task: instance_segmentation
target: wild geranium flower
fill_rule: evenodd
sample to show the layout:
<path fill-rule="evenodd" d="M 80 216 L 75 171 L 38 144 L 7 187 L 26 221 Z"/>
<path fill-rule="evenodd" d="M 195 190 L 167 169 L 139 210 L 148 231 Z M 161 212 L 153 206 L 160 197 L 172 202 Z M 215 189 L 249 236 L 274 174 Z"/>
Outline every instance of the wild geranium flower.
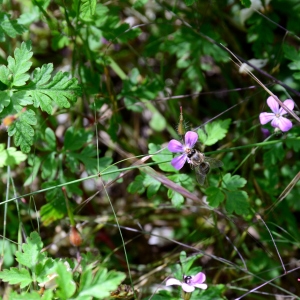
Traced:
<path fill-rule="evenodd" d="M 270 113 L 264 112 L 259 115 L 260 123 L 263 125 L 271 121 L 271 126 L 278 128 L 282 131 L 284 132 L 289 131 L 292 127 L 292 122 L 288 119 L 282 116 L 288 113 L 283 109 L 283 108 L 279 106 L 278 102 L 271 96 L 267 98 L 267 103 L 273 113 Z M 294 106 L 294 101 L 290 99 L 288 99 L 283 102 L 284 106 L 285 105 L 291 110 L 293 110 Z"/>
<path fill-rule="evenodd" d="M 171 140 L 168 145 L 168 150 L 174 153 L 182 153 L 181 155 L 172 159 L 171 163 L 174 168 L 178 170 L 182 168 L 187 160 L 190 164 L 190 160 L 187 155 L 194 146 L 198 140 L 198 134 L 192 131 L 188 131 L 185 135 L 185 142 L 186 143 L 182 144 L 178 141 L 174 139 Z"/>
<path fill-rule="evenodd" d="M 190 293 L 194 291 L 196 289 L 194 288 L 207 289 L 207 284 L 202 283 L 206 280 L 206 276 L 204 273 L 200 272 L 194 276 L 184 276 L 184 279 L 182 283 L 180 280 L 173 278 L 169 278 L 166 282 L 166 286 L 174 285 L 178 285 L 182 287 L 183 291 Z"/>

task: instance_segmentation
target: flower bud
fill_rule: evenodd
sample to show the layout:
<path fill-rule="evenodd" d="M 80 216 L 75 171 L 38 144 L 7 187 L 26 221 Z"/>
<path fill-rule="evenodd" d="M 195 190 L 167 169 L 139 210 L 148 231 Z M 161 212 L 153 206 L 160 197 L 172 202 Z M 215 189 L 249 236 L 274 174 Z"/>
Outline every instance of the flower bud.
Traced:
<path fill-rule="evenodd" d="M 70 237 L 70 242 L 72 245 L 77 247 L 81 245 L 82 241 L 82 240 L 81 236 L 79 232 L 76 228 L 77 227 L 71 226 L 70 234 L 69 239 Z"/>

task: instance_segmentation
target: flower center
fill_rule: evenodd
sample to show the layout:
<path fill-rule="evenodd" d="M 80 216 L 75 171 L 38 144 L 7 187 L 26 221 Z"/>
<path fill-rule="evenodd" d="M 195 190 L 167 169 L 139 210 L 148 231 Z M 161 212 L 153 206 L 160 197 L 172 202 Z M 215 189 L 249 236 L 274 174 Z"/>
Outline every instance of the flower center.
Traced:
<path fill-rule="evenodd" d="M 280 118 L 280 114 L 278 113 L 274 115 L 278 118 Z"/>
<path fill-rule="evenodd" d="M 187 155 L 190 154 L 192 149 L 186 146 L 184 147 L 184 151 Z"/>

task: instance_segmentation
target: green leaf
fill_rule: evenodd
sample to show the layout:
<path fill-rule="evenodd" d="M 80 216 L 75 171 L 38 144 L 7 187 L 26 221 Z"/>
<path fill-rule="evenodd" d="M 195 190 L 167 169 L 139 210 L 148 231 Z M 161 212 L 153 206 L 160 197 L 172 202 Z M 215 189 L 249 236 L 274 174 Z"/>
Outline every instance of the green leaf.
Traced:
<path fill-rule="evenodd" d="M 23 243 L 22 248 L 23 252 L 16 251 L 16 260 L 21 264 L 33 270 L 38 262 L 39 261 L 45 257 L 45 254 L 40 252 L 43 248 L 43 244 L 39 235 L 37 232 L 32 232 L 28 238 L 27 236 L 26 243 Z"/>
<path fill-rule="evenodd" d="M 224 120 L 220 120 L 209 123 L 205 125 L 205 130 L 200 129 L 198 130 L 199 140 L 205 145 L 210 146 L 223 139 L 226 135 L 228 131 L 230 123 L 231 123 L 231 119 L 228 119 Z"/>
<path fill-rule="evenodd" d="M 196 2 L 198 0 L 184 0 L 185 4 L 188 6 L 190 6 Z"/>
<path fill-rule="evenodd" d="M 149 123 L 150 127 L 157 131 L 161 131 L 165 129 L 166 125 L 166 119 L 158 112 L 154 112 L 152 116 L 152 118 L 150 122 Z"/>
<path fill-rule="evenodd" d="M 287 44 L 284 44 L 283 47 L 284 54 L 287 59 L 294 61 L 296 61 L 300 59 L 300 56 L 295 47 L 291 46 Z"/>
<path fill-rule="evenodd" d="M 56 272 L 58 276 L 55 278 L 55 280 L 58 286 L 56 292 L 56 294 L 59 298 L 64 299 L 68 299 L 74 294 L 76 289 L 76 285 L 74 281 L 73 280 L 72 272 L 67 270 L 67 266 L 62 262 L 58 262 L 56 269 Z"/>
<path fill-rule="evenodd" d="M 150 176 L 143 173 L 142 174 L 135 177 L 134 181 L 130 183 L 127 189 L 129 193 L 136 193 L 140 194 L 144 193 L 147 188 L 147 197 L 150 198 L 157 193 L 161 185 L 162 184 Z"/>
<path fill-rule="evenodd" d="M 263 157 L 264 165 L 267 167 L 265 168 L 269 168 L 273 166 L 284 159 L 285 155 L 285 151 L 284 151 L 282 143 L 280 143 L 278 144 L 273 146 L 271 149 L 264 153 Z"/>
<path fill-rule="evenodd" d="M 2 112 L 4 108 L 8 106 L 10 103 L 10 98 L 7 92 L 1 91 L 0 92 L 0 112 Z M 0 75 L 0 81 L 1 79 L 1 73 Z M 1 71 L 1 66 L 0 68 L 0 73 Z"/>
<path fill-rule="evenodd" d="M 251 5 L 251 1 L 249 0 L 240 0 L 243 5 L 247 8 L 249 8 Z"/>
<path fill-rule="evenodd" d="M 43 65 L 42 68 L 36 68 L 33 75 L 32 83 L 27 86 L 23 89 L 26 91 L 26 96 L 32 99 L 35 107 L 40 107 L 44 112 L 45 110 L 48 114 L 52 114 L 52 110 L 55 104 L 61 108 L 70 108 L 70 102 L 68 101 L 74 102 L 77 100 L 77 96 L 81 94 L 81 89 L 76 78 L 70 78 L 68 72 L 58 72 L 49 83 L 53 69 L 53 64 L 49 63 L 50 64 Z"/>
<path fill-rule="evenodd" d="M 53 50 L 56 50 L 54 51 L 64 48 L 66 46 L 68 46 L 70 42 L 69 37 L 63 32 L 53 32 L 52 35 L 53 36 L 51 44 Z"/>
<path fill-rule="evenodd" d="M 48 203 L 42 206 L 40 211 L 41 217 L 41 219 L 44 225 L 47 226 L 53 222 L 60 219 L 64 216 L 65 216 L 67 212 L 65 200 L 63 193 L 61 189 L 53 189 L 55 190 L 48 191 L 46 194 L 46 198 L 48 202 Z M 62 182 L 56 181 L 48 181 L 42 185 L 42 188 L 52 187 L 61 183 Z"/>
<path fill-rule="evenodd" d="M 243 178 L 238 175 L 231 176 L 231 175 L 232 174 L 228 173 L 223 176 L 222 185 L 222 187 L 230 191 L 235 191 L 240 188 L 244 187 L 247 182 L 247 180 Z"/>
<path fill-rule="evenodd" d="M 9 296 L 9 300 L 40 300 L 41 298 L 40 294 L 36 291 L 26 292 L 22 292 L 24 293 L 19 294 L 16 292 L 12 291 Z M 45 300 L 47 299 L 52 300 L 52 298 L 45 298 L 45 294 L 48 295 L 49 295 L 48 291 L 45 291 L 45 292 L 42 299 Z"/>
<path fill-rule="evenodd" d="M 168 189 L 168 198 L 172 200 L 171 201 L 175 208 L 180 208 L 183 203 L 184 203 L 184 197 L 180 194 L 170 189 Z"/>
<path fill-rule="evenodd" d="M 46 258 L 48 259 L 44 260 L 36 265 L 35 271 L 36 277 L 37 282 L 41 283 L 45 283 L 49 282 L 49 276 L 47 275 L 51 275 L 55 273 L 56 269 L 57 263 L 54 259 L 50 258 Z"/>
<path fill-rule="evenodd" d="M 102 172 L 105 173 L 111 173 L 109 174 L 105 174 L 101 175 L 101 177 L 103 180 L 104 181 L 110 181 L 115 179 L 120 175 L 119 168 L 117 166 L 113 165 L 106 168 L 104 169 L 106 170 Z M 121 180 L 123 179 L 118 179 Z"/>
<path fill-rule="evenodd" d="M 90 21 L 92 17 L 95 13 L 96 5 L 97 1 L 95 0 L 81 0 L 80 3 L 80 17 L 81 19 L 86 21 Z"/>
<path fill-rule="evenodd" d="M 51 128 L 47 127 L 45 131 L 44 140 L 47 144 L 47 146 L 43 149 L 50 151 L 55 151 L 56 149 L 56 137 L 54 132 Z"/>
<path fill-rule="evenodd" d="M 57 173 L 58 166 L 59 160 L 57 157 L 57 153 L 56 152 L 52 152 L 45 156 L 42 167 L 42 173 L 41 175 L 43 179 L 47 179 L 49 181 L 54 180 L 55 177 Z"/>
<path fill-rule="evenodd" d="M 287 139 L 286 142 L 286 144 L 289 149 L 293 149 L 296 153 L 297 152 L 300 150 L 300 140 L 294 139 Z"/>
<path fill-rule="evenodd" d="M 137 0 L 134 2 L 132 7 L 135 9 L 142 7 L 149 2 L 147 1 L 149 0 Z"/>
<path fill-rule="evenodd" d="M 177 172 L 177 170 L 171 165 L 171 161 L 173 157 L 173 155 L 168 149 L 164 149 L 164 150 L 156 154 L 155 153 L 160 150 L 161 150 L 161 147 L 152 143 L 149 143 L 148 148 L 149 146 L 149 154 L 155 154 L 152 156 L 152 160 L 158 163 L 160 165 L 158 165 L 160 169 L 166 172 Z"/>
<path fill-rule="evenodd" d="M 71 151 L 78 150 L 83 147 L 86 143 L 90 142 L 92 138 L 92 133 L 88 131 L 86 131 L 82 129 L 75 131 L 73 127 L 69 127 L 65 133 L 64 148 L 67 150 Z"/>
<path fill-rule="evenodd" d="M 11 19 L 11 15 L 4 12 L 0 12 L 0 36 L 2 36 L 1 40 L 2 42 L 5 41 L 4 33 L 6 33 L 9 37 L 14 38 L 18 35 L 20 35 L 27 30 L 26 29 L 26 28 L 18 23 L 18 21 L 16 20 Z"/>
<path fill-rule="evenodd" d="M 10 85 L 10 84 L 12 77 L 12 76 L 9 70 L 6 66 L 2 65 L 0 67 L 0 81 L 4 83 L 6 85 Z M 1 96 L 1 98 L 5 97 L 3 96 L 5 95 Z M 0 92 L 3 93 L 7 93 L 5 92 Z M 5 106 L 7 106 L 6 104 Z"/>
<path fill-rule="evenodd" d="M 16 148 L 12 147 L 5 149 L 4 150 L 5 146 L 4 144 L 0 144 L 0 167 L 7 166 L 11 166 L 20 164 L 20 162 L 25 161 L 27 157 L 28 156 L 24 154 L 20 151 L 17 151 Z"/>
<path fill-rule="evenodd" d="M 13 76 L 12 82 L 12 86 L 23 86 L 29 78 L 30 76 L 26 73 L 30 68 L 32 64 L 29 60 L 32 56 L 34 52 L 31 52 L 31 42 L 29 41 L 27 42 L 22 42 L 21 47 L 22 48 L 16 48 L 14 52 L 14 57 L 13 59 L 10 55 L 7 59 L 8 63 L 8 68 Z"/>
<path fill-rule="evenodd" d="M 205 191 L 205 192 L 207 195 L 207 200 L 210 206 L 216 208 L 214 207 L 218 207 L 220 204 L 220 203 L 224 201 L 225 197 L 221 190 L 219 188 L 215 187 L 208 187 Z"/>
<path fill-rule="evenodd" d="M 30 110 L 26 110 L 26 111 L 20 114 L 18 119 L 13 122 L 8 128 L 8 135 L 10 136 L 14 136 L 14 141 L 16 146 L 20 146 L 22 151 L 26 153 L 30 152 L 31 145 L 33 144 L 34 132 L 34 131 L 31 125 L 36 125 L 37 122 L 34 111 Z"/>
<path fill-rule="evenodd" d="M 74 159 L 73 164 L 73 168 L 75 165 L 77 169 L 80 162 L 80 161 L 83 163 L 87 171 L 91 173 L 91 174 L 95 174 L 98 170 L 97 164 L 99 163 L 99 168 L 100 172 L 111 164 L 112 160 L 111 158 L 107 157 L 102 157 L 97 160 L 97 152 L 94 146 L 95 145 L 89 145 L 85 147 L 84 147 L 80 153 L 76 153 L 72 152 L 67 153 L 67 159 Z"/>
<path fill-rule="evenodd" d="M 113 271 L 107 272 L 107 269 L 101 268 L 96 274 L 92 280 L 92 270 L 86 271 L 84 275 L 84 281 L 81 282 L 79 289 L 80 291 L 78 297 L 90 296 L 91 297 L 97 295 L 97 299 L 106 299 L 110 296 L 110 292 L 116 289 L 119 285 L 126 277 L 124 273 Z"/>
<path fill-rule="evenodd" d="M 143 175 L 139 175 L 135 177 L 134 181 L 132 181 L 129 185 L 127 189 L 129 193 L 135 194 L 136 193 L 141 194 L 145 192 L 144 181 L 145 177 L 144 173 Z"/>
<path fill-rule="evenodd" d="M 248 197 L 247 193 L 244 191 L 233 191 L 231 192 L 226 192 L 227 200 L 226 198 L 226 203 L 225 207 L 228 213 L 232 213 L 235 212 L 239 215 L 246 214 L 248 213 L 249 205 L 247 201 Z"/>
<path fill-rule="evenodd" d="M 0 273 L 0 278 L 5 282 L 9 282 L 9 284 L 20 284 L 20 288 L 23 288 L 29 285 L 32 281 L 31 275 L 30 274 L 28 270 L 23 268 L 21 269 L 15 268 L 11 268 L 8 270 L 4 270 L 1 272 Z"/>
<path fill-rule="evenodd" d="M 147 197 L 150 198 L 155 195 L 158 191 L 161 185 L 161 183 L 160 182 L 156 180 L 152 177 L 148 175 L 146 175 L 143 183 L 144 185 L 147 189 Z"/>
<path fill-rule="evenodd" d="M 3 262 L 3 266 L 8 267 L 12 266 L 14 264 L 15 260 L 14 253 L 15 255 L 16 250 L 16 246 L 15 244 L 10 242 L 7 240 L 0 239 L 0 249 L 4 249 L 1 247 L 4 247 L 5 251 L 4 250 Z"/>

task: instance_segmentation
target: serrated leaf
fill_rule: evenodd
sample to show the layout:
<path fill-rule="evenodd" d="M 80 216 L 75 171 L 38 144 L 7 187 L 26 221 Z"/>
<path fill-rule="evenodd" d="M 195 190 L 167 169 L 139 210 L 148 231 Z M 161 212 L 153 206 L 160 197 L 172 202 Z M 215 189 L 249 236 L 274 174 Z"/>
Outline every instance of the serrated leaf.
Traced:
<path fill-rule="evenodd" d="M 12 86 L 23 86 L 29 78 L 30 76 L 26 73 L 30 68 L 32 64 L 29 60 L 32 56 L 34 52 L 31 52 L 31 43 L 30 41 L 28 42 L 22 42 L 21 46 L 20 48 L 16 48 L 14 52 L 14 57 L 13 59 L 10 55 L 7 59 L 8 63 L 8 68 L 12 74 L 13 75 Z"/>
<path fill-rule="evenodd" d="M 5 282 L 9 282 L 9 284 L 20 284 L 20 288 L 23 288 L 29 285 L 32 281 L 31 275 L 30 274 L 28 270 L 23 268 L 22 269 L 12 268 L 8 269 L 10 270 L 4 270 L 1 272 L 0 273 L 0 278 Z"/>
<path fill-rule="evenodd" d="M 17 251 L 16 254 L 16 260 L 21 264 L 31 269 L 31 270 L 35 270 L 34 269 L 39 260 L 43 259 L 45 256 L 45 254 L 40 252 L 42 250 L 43 244 L 39 235 L 37 232 L 32 232 L 28 238 L 27 236 L 26 243 L 22 244 L 22 248 L 23 252 Z"/>
<path fill-rule="evenodd" d="M 233 191 L 231 192 L 226 192 L 226 203 L 225 207 L 228 213 L 232 213 L 234 212 L 239 215 L 246 214 L 248 213 L 249 205 L 247 201 L 248 199 L 248 194 L 244 191 Z"/>
<path fill-rule="evenodd" d="M 21 162 L 26 160 L 27 156 L 20 151 L 17 151 L 16 148 L 12 147 L 11 147 L 7 149 L 3 149 L 3 145 L 5 144 L 0 144 L 1 148 L 0 149 L 0 167 L 7 166 L 19 165 Z"/>
<path fill-rule="evenodd" d="M 26 96 L 32 98 L 35 107 L 40 107 L 44 111 L 51 115 L 54 103 L 61 108 L 70 108 L 70 102 L 68 101 L 74 102 L 77 100 L 77 96 L 81 94 L 81 89 L 76 78 L 69 78 L 69 74 L 66 72 L 58 72 L 49 83 L 53 69 L 53 66 L 50 62 L 49 64 L 43 65 L 42 68 L 36 68 L 33 75 L 32 83 L 27 86 L 24 90 L 26 91 Z"/>
<path fill-rule="evenodd" d="M 228 131 L 230 123 L 231 123 L 231 119 L 228 119 L 224 120 L 220 120 L 208 123 L 205 127 L 205 132 L 201 129 L 198 130 L 199 141 L 205 145 L 210 146 L 223 139 L 226 135 Z"/>
<path fill-rule="evenodd" d="M 205 192 L 207 195 L 207 201 L 211 207 L 215 207 L 214 208 L 219 206 L 221 202 L 223 202 L 225 198 L 225 196 L 219 188 L 215 187 L 208 187 L 205 191 Z"/>
<path fill-rule="evenodd" d="M 92 17 L 95 13 L 96 5 L 97 1 L 95 0 L 81 0 L 80 3 L 80 18 L 86 21 L 92 20 L 91 19 Z"/>
<path fill-rule="evenodd" d="M 6 66 L 2 65 L 1 67 L 0 65 L 0 81 L 7 85 L 10 85 L 11 80 L 9 79 L 13 79 L 12 78 L 11 74 L 9 70 Z M 5 92 L 0 92 L 3 93 Z"/>
<path fill-rule="evenodd" d="M 59 298 L 64 299 L 69 299 L 74 293 L 76 289 L 76 285 L 74 281 L 73 280 L 72 272 L 67 270 L 67 266 L 63 263 L 59 261 L 56 268 L 56 272 L 58 276 L 55 279 L 55 280 L 58 286 L 56 292 L 56 294 Z"/>
<path fill-rule="evenodd" d="M 247 182 L 247 180 L 243 178 L 238 175 L 231 176 L 231 175 L 232 174 L 228 173 L 223 176 L 222 185 L 222 187 L 230 191 L 234 191 L 239 189 L 240 188 L 244 187 Z"/>
<path fill-rule="evenodd" d="M 37 121 L 35 115 L 35 114 L 32 110 L 28 110 L 20 114 L 19 118 L 12 123 L 8 128 L 8 135 L 10 136 L 14 136 L 14 141 L 16 146 L 20 146 L 21 150 L 25 153 L 31 152 L 30 151 L 31 145 L 33 144 L 34 132 L 34 131 L 31 125 L 36 125 Z"/>

